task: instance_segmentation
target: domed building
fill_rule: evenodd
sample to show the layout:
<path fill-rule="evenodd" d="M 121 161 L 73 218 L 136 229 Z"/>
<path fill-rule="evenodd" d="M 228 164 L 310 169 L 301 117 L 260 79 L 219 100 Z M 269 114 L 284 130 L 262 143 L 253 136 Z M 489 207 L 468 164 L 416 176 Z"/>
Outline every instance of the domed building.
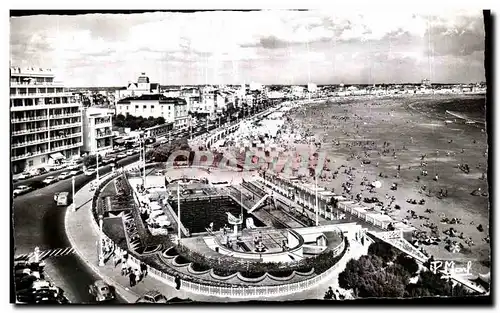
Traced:
<path fill-rule="evenodd" d="M 116 91 L 115 99 L 118 100 L 128 97 L 137 97 L 141 96 L 145 94 L 160 94 L 160 83 L 151 83 L 149 78 L 144 72 L 138 77 L 137 82 L 129 82 L 127 86 L 120 89 Z"/>

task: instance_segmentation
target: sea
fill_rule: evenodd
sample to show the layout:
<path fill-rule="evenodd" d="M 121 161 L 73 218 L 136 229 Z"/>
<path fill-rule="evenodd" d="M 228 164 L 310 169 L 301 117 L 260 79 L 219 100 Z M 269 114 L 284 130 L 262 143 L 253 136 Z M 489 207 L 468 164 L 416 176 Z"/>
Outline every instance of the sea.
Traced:
<path fill-rule="evenodd" d="M 477 95 L 465 95 L 451 98 L 449 97 L 445 98 L 427 99 L 423 101 L 418 100 L 411 104 L 412 108 L 418 111 L 424 112 L 432 115 L 436 118 L 446 120 L 453 120 L 455 117 L 447 113 L 449 111 L 456 113 L 467 118 L 478 122 L 478 124 L 485 124 L 488 112 L 486 102 L 486 94 L 479 94 Z"/>

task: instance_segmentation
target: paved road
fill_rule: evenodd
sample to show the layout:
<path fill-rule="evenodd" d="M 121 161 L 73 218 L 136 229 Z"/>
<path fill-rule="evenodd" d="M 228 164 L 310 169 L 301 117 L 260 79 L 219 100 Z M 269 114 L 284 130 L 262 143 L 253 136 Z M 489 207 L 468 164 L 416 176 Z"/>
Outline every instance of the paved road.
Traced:
<path fill-rule="evenodd" d="M 70 301 L 74 303 L 87 303 L 93 301 L 88 293 L 88 285 L 100 278 L 91 270 L 73 253 L 60 253 L 64 251 L 70 251 L 70 244 L 66 235 L 64 225 L 65 208 L 56 206 L 53 200 L 54 193 L 65 191 L 71 193 L 71 179 L 67 179 L 17 197 L 13 200 L 14 256 L 33 252 L 34 247 L 38 246 L 41 251 L 53 250 L 58 252 L 51 253 L 49 257 L 44 260 L 46 264 L 46 271 L 49 277 L 57 285 L 64 290 Z M 65 170 L 59 170 L 15 183 L 14 186 L 43 180 L 47 176 L 56 175 Z M 95 175 L 89 176 L 82 174 L 75 177 L 75 190 L 79 189 L 95 177 Z M 140 156 L 136 154 L 117 161 L 119 167 L 135 162 Z M 111 166 L 107 165 L 99 168 L 100 175 L 111 171 Z M 206 129 L 193 133 L 193 137 L 206 132 Z M 126 303 L 124 299 L 118 297 L 115 302 Z M 189 134 L 183 137 L 188 138 Z"/>
<path fill-rule="evenodd" d="M 13 201 L 15 250 L 14 255 L 18 255 L 32 252 L 36 245 L 42 251 L 60 248 L 69 248 L 70 244 L 66 236 L 64 225 L 65 208 L 56 206 L 53 200 L 53 194 L 57 192 L 66 191 L 71 193 L 71 179 L 67 179 L 18 197 Z M 61 256 L 56 256 L 45 259 L 47 266 L 47 272 L 51 279 L 65 291 L 70 301 L 78 303 L 93 301 L 88 294 L 87 286 L 99 278 L 74 254 Z M 81 174 L 75 178 L 75 189 L 78 189 L 95 177 Z M 138 155 L 133 155 L 117 162 L 119 166 L 127 165 L 138 160 Z M 107 173 L 112 169 L 109 165 L 99 169 L 101 174 Z M 119 298 L 117 302 L 126 302 Z"/>

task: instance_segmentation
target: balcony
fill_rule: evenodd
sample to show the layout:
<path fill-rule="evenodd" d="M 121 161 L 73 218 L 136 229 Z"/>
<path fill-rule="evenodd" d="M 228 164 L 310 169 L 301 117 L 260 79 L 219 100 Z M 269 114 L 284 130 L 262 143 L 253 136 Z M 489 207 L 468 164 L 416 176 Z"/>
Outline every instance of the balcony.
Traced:
<path fill-rule="evenodd" d="M 47 131 L 49 129 L 46 127 L 42 127 L 38 128 L 26 129 L 22 130 L 14 131 L 12 133 L 13 136 L 19 135 L 22 135 L 34 133 Z"/>
<path fill-rule="evenodd" d="M 82 142 L 78 142 L 78 143 L 67 145 L 57 147 L 53 147 L 50 152 L 52 153 L 60 151 L 65 150 L 82 146 L 83 144 Z"/>
<path fill-rule="evenodd" d="M 15 161 L 28 158 L 30 157 L 34 157 L 35 156 L 47 154 L 47 151 L 40 151 L 38 152 L 30 152 L 20 155 L 15 156 L 11 156 L 11 161 Z"/>
<path fill-rule="evenodd" d="M 70 113 L 54 115 L 50 115 L 50 119 L 68 118 L 71 117 L 79 117 L 81 116 L 81 112 L 77 112 L 73 113 Z"/>
<path fill-rule="evenodd" d="M 11 81 L 10 84 L 11 87 L 27 87 L 25 88 L 33 87 L 45 87 L 43 86 L 52 87 L 62 87 L 64 86 L 63 82 L 36 82 L 32 83 L 20 82 Z"/>
<path fill-rule="evenodd" d="M 34 97 L 38 98 L 47 97 L 65 97 L 65 96 L 69 97 L 74 95 L 70 92 L 55 92 L 53 93 L 23 93 L 25 94 L 18 93 L 14 94 L 10 94 L 10 98 L 13 99 L 33 98 Z"/>
<path fill-rule="evenodd" d="M 81 107 L 81 103 L 79 102 L 67 102 L 69 103 L 49 104 L 39 104 L 24 106 L 11 106 L 10 108 L 11 112 L 19 111 L 34 110 L 46 109 L 55 108 L 64 108 L 77 107 Z"/>
<path fill-rule="evenodd" d="M 80 137 L 82 136 L 82 132 L 75 132 L 77 133 L 73 133 L 65 135 L 53 136 L 49 138 L 54 141 L 58 140 L 71 138 L 76 137 Z"/>
<path fill-rule="evenodd" d="M 48 119 L 48 115 L 43 115 L 41 116 L 28 117 L 20 118 L 13 118 L 11 119 L 11 123 L 31 122 L 34 121 L 44 120 Z"/>
<path fill-rule="evenodd" d="M 19 143 L 15 143 L 11 145 L 11 149 L 18 148 L 18 147 L 29 146 L 44 143 L 49 141 L 48 137 L 43 139 L 40 139 L 28 141 L 21 142 Z"/>
<path fill-rule="evenodd" d="M 113 135 L 113 133 L 111 132 L 103 132 L 105 133 L 96 134 L 96 139 L 99 139 L 107 137 L 112 137 Z"/>
<path fill-rule="evenodd" d="M 52 130 L 68 128 L 82 126 L 82 121 L 78 122 L 66 124 L 51 125 L 50 128 Z"/>

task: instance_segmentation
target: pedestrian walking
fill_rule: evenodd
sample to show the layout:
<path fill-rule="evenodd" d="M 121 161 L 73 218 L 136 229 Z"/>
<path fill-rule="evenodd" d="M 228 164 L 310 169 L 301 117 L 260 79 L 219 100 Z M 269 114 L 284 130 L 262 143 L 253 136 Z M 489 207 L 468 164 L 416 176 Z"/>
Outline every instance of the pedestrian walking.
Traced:
<path fill-rule="evenodd" d="M 121 275 L 124 276 L 127 274 L 127 264 L 124 262 L 122 262 L 121 267 Z"/>
<path fill-rule="evenodd" d="M 134 271 L 135 281 L 137 285 L 141 280 L 142 278 L 142 276 L 140 272 L 139 269 L 136 268 Z"/>
<path fill-rule="evenodd" d="M 136 282 L 136 278 L 134 273 L 132 271 L 129 275 L 129 279 L 130 287 L 131 287 L 135 286 Z"/>
<path fill-rule="evenodd" d="M 146 264 L 142 262 L 140 265 L 140 267 L 143 277 L 146 277 L 147 275 L 147 266 Z"/>
<path fill-rule="evenodd" d="M 181 284 L 181 280 L 178 274 L 175 278 L 176 290 L 180 290 Z"/>

